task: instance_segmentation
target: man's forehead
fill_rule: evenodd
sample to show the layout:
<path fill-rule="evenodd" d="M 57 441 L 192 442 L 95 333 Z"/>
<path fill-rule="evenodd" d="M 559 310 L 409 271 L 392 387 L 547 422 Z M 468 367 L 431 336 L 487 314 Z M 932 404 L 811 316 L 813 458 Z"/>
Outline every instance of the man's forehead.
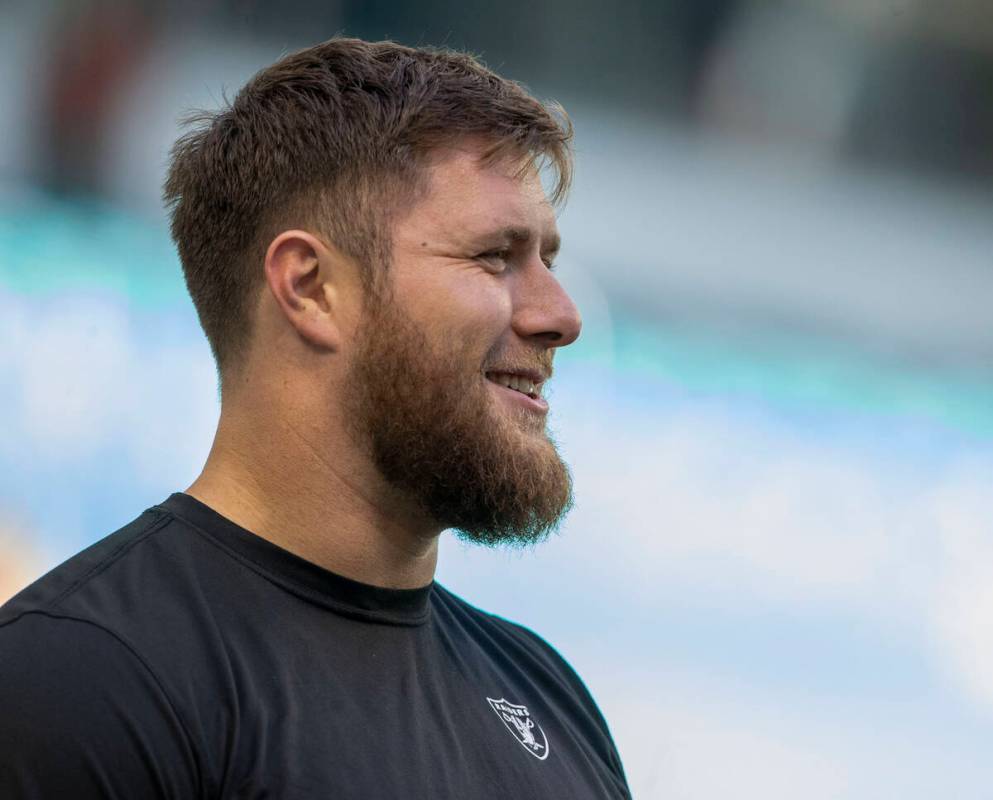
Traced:
<path fill-rule="evenodd" d="M 432 229 L 434 234 L 458 239 L 496 235 L 517 242 L 558 238 L 555 212 L 547 197 L 538 175 L 534 170 L 521 171 L 519 162 L 501 161 L 491 164 L 481 163 L 479 150 L 453 149 L 435 161 L 429 169 L 427 190 L 413 211 L 411 221 Z"/>

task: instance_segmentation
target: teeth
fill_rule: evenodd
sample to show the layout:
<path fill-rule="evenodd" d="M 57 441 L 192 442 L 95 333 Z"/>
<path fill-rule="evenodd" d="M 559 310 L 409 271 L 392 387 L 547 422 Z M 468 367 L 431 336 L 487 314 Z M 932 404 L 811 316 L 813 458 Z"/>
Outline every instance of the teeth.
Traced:
<path fill-rule="evenodd" d="M 525 394 L 532 395 L 537 394 L 537 388 L 531 380 L 523 376 L 509 374 L 507 373 L 490 373 L 490 379 L 494 382 L 506 387 Z"/>

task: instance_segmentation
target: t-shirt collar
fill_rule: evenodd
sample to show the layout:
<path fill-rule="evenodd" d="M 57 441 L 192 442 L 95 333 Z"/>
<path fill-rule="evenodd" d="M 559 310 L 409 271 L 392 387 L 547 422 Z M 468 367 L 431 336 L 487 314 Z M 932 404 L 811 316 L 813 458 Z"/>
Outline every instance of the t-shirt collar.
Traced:
<path fill-rule="evenodd" d="M 234 556 L 263 576 L 286 589 L 340 613 L 369 621 L 405 625 L 417 625 L 427 621 L 430 611 L 430 599 L 435 583 L 412 589 L 394 589 L 363 583 L 332 572 L 286 550 L 232 521 L 196 498 L 183 492 L 174 492 L 158 507 L 191 524 Z"/>

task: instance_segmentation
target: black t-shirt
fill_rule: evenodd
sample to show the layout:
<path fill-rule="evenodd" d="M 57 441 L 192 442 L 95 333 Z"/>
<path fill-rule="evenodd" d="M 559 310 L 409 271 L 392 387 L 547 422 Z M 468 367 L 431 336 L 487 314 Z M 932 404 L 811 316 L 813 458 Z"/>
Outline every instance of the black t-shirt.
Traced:
<path fill-rule="evenodd" d="M 458 799 L 561 798 L 629 798 L 621 764 L 604 720 L 578 676 L 550 646 L 529 630 L 474 608 L 436 583 L 412 591 L 373 587 L 333 574 L 252 534 L 189 495 L 178 493 L 55 569 L 0 608 L 0 798 L 30 798 L 213 798 Z"/>

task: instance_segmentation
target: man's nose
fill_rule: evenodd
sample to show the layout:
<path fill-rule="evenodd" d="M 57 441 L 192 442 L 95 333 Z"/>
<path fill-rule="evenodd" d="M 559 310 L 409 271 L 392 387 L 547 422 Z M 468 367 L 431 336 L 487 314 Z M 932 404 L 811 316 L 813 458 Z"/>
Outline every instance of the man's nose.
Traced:
<path fill-rule="evenodd" d="M 580 313 L 570 297 L 554 275 L 540 259 L 536 258 L 519 272 L 514 301 L 515 307 L 512 326 L 517 334 L 523 338 L 540 342 L 547 347 L 561 347 L 573 343 L 579 336 L 582 325 Z"/>

